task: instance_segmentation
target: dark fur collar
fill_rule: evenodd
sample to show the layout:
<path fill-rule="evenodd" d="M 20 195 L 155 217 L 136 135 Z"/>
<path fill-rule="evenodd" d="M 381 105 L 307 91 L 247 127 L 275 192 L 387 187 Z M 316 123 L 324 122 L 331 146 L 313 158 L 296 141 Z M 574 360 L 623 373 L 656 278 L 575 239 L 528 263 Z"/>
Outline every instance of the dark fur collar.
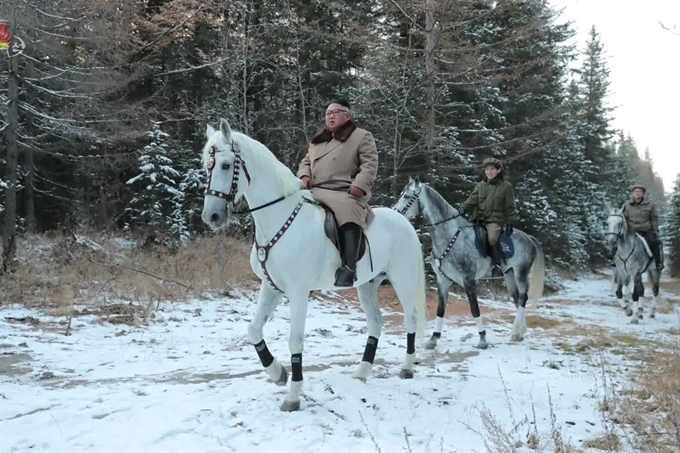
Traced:
<path fill-rule="evenodd" d="M 311 143 L 316 144 L 328 142 L 334 138 L 341 142 L 345 142 L 357 128 L 354 122 L 350 120 L 342 126 L 339 130 L 334 133 L 325 128 L 316 134 L 311 138 Z"/>

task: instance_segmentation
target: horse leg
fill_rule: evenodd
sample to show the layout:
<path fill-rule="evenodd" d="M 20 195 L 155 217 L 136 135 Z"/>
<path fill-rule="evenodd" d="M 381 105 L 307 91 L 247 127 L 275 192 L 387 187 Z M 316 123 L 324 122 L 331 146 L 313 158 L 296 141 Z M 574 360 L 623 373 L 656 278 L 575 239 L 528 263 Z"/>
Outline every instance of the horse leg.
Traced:
<path fill-rule="evenodd" d="M 637 275 L 633 280 L 633 289 L 632 293 L 634 317 L 631 321 L 631 323 L 636 324 L 643 319 L 643 308 L 641 303 L 640 298 L 644 293 L 642 286 L 642 279 L 641 275 Z"/>
<path fill-rule="evenodd" d="M 633 316 L 633 311 L 630 306 L 630 296 L 632 292 L 631 287 L 631 278 L 626 275 L 619 278 L 618 281 L 619 288 L 621 288 L 617 293 L 617 298 L 621 294 L 619 305 L 624 309 L 626 316 Z"/>
<path fill-rule="evenodd" d="M 650 318 L 655 318 L 655 314 L 658 306 L 659 290 L 659 285 L 660 281 L 661 273 L 660 271 L 653 270 L 649 270 L 648 275 L 649 279 L 652 284 L 652 288 L 653 294 L 652 301 L 650 309 Z"/>
<path fill-rule="evenodd" d="M 525 309 L 528 298 L 528 272 L 521 269 L 515 271 L 514 285 L 518 294 L 516 305 L 516 314 L 511 335 L 511 341 L 522 341 L 527 328 L 526 323 Z M 506 279 L 507 283 L 510 279 Z"/>
<path fill-rule="evenodd" d="M 445 277 L 437 275 L 438 302 L 436 322 L 435 323 L 435 329 L 430 339 L 425 343 L 424 347 L 427 349 L 434 349 L 439 339 L 440 339 L 443 326 L 443 321 L 448 300 L 448 295 L 452 282 Z"/>
<path fill-rule="evenodd" d="M 616 286 L 615 294 L 621 308 L 625 310 L 626 316 L 632 316 L 633 313 L 626 299 L 624 299 L 623 289 L 627 286 L 623 284 L 624 278 L 621 276 L 615 276 Z"/>
<path fill-rule="evenodd" d="M 413 273 L 411 269 L 405 267 L 403 272 L 393 272 L 388 276 L 402 305 L 405 319 L 405 324 L 407 332 L 407 348 L 404 363 L 400 372 L 400 378 L 405 379 L 410 379 L 414 377 L 413 366 L 416 358 L 415 349 L 415 342 L 418 320 L 418 316 L 416 306 L 416 293 L 417 289 L 409 279 L 409 274 Z"/>
<path fill-rule="evenodd" d="M 514 269 L 510 269 L 505 275 L 505 282 L 509 293 L 512 298 L 516 308 L 519 304 L 519 290 L 516 283 L 515 278 Z"/>
<path fill-rule="evenodd" d="M 290 303 L 290 323 L 289 346 L 291 357 L 291 365 L 292 375 L 289 390 L 280 408 L 282 411 L 289 412 L 299 410 L 300 406 L 300 395 L 303 383 L 302 364 L 302 358 L 308 303 L 309 292 L 298 294 L 288 296 Z"/>
<path fill-rule="evenodd" d="M 263 337 L 263 329 L 266 322 L 272 316 L 283 295 L 265 283 L 261 283 L 255 315 L 248 325 L 248 333 L 249 339 L 254 346 L 262 364 L 271 380 L 278 385 L 285 385 L 287 382 L 287 371 L 272 355 L 269 350 Z"/>
<path fill-rule="evenodd" d="M 475 320 L 479 336 L 479 342 L 476 347 L 480 349 L 488 349 L 488 344 L 486 340 L 486 331 L 481 316 L 476 290 L 476 283 L 474 279 L 464 280 L 464 286 L 467 298 L 469 303 L 472 316 Z"/>
<path fill-rule="evenodd" d="M 360 302 L 365 312 L 367 319 L 368 338 L 361 362 L 353 376 L 365 383 L 371 373 L 383 321 L 378 301 L 378 290 L 383 278 L 377 278 L 357 287 Z"/>
<path fill-rule="evenodd" d="M 635 279 L 627 275 L 624 280 L 623 295 L 624 300 L 626 303 L 626 315 L 629 311 L 633 317 L 630 322 L 632 324 L 637 324 L 639 321 L 635 315 L 637 311 L 637 303 L 633 303 L 631 299 L 633 297 L 637 298 L 637 294 L 635 291 Z"/>

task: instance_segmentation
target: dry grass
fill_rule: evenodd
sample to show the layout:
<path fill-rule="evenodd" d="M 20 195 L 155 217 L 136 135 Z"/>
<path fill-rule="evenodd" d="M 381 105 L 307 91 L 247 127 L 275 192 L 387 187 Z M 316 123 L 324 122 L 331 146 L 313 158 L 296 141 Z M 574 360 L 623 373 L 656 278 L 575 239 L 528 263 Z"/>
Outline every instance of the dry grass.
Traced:
<path fill-rule="evenodd" d="M 610 416 L 618 422 L 630 428 L 635 434 L 634 438 L 638 451 L 654 453 L 676 453 L 680 451 L 680 347 L 673 351 L 663 353 L 649 354 L 645 366 L 635 373 L 631 388 L 619 393 L 615 411 L 610 411 Z"/>
<path fill-rule="evenodd" d="M 200 237 L 178 250 L 171 250 L 160 245 L 142 248 L 130 244 L 126 247 L 121 247 L 115 238 L 100 235 L 88 237 L 97 244 L 87 246 L 77 243 L 73 237 L 37 235 L 19 238 L 17 243 L 18 263 L 13 273 L 3 276 L 0 280 L 0 305 L 12 303 L 55 309 L 58 314 L 66 314 L 75 305 L 99 303 L 111 300 L 125 301 L 139 305 L 152 304 L 165 300 L 177 300 L 206 291 L 228 292 L 235 285 L 244 286 L 255 285 L 255 278 L 249 263 L 250 245 L 234 239 L 215 236 Z M 164 280 L 159 279 L 139 271 L 152 274 Z"/>
<path fill-rule="evenodd" d="M 668 281 L 662 281 L 660 286 L 661 290 L 660 293 L 669 292 L 676 294 L 680 294 L 680 279 L 675 278 L 677 279 L 672 279 Z"/>

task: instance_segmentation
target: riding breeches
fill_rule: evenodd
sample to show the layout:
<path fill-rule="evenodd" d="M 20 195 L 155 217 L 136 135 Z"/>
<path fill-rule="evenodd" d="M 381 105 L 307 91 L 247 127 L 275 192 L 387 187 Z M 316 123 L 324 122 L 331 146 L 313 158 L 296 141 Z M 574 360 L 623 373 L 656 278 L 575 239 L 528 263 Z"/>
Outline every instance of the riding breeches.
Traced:
<path fill-rule="evenodd" d="M 654 231 L 650 230 L 648 231 L 639 231 L 638 234 L 644 238 L 649 246 L 651 250 L 653 250 L 659 246 L 660 242 L 657 233 Z"/>
<path fill-rule="evenodd" d="M 489 244 L 493 247 L 498 241 L 502 228 L 500 224 L 494 223 L 486 223 L 485 226 L 487 232 L 487 236 Z"/>

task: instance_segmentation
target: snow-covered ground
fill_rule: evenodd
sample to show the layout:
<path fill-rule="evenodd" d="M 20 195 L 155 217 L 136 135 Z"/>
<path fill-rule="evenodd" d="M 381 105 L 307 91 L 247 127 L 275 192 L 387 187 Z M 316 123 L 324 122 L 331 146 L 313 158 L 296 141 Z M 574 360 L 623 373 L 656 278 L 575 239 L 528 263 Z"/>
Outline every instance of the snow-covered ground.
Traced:
<path fill-rule="evenodd" d="M 678 309 L 632 326 L 611 295 L 608 280 L 593 278 L 567 283 L 565 291 L 544 299 L 537 310 L 528 310 L 528 334 L 522 343 L 509 342 L 513 307 L 505 301 L 482 299 L 491 347 L 483 352 L 472 348 L 478 339 L 470 316 L 447 318 L 442 339 L 434 352 L 421 350 L 414 380 L 401 380 L 398 376 L 405 349 L 405 335 L 400 325 L 387 324 L 380 342 L 372 379 L 365 384 L 350 377 L 360 359 L 366 339 L 364 313 L 349 301 L 316 297 L 310 305 L 303 366 L 305 380 L 301 411 L 290 414 L 278 411 L 286 389 L 270 383 L 246 334 L 247 322 L 254 311 L 254 294 L 245 294 L 232 298 L 161 304 L 146 327 L 107 323 L 99 316 L 81 316 L 73 319 L 72 335 L 65 336 L 64 318 L 18 307 L 0 308 L 0 452 L 9 452 L 267 452 L 484 452 L 501 427 L 513 441 L 524 442 L 535 437 L 543 447 L 551 445 L 551 432 L 560 431 L 564 440 L 581 449 L 581 442 L 606 432 L 597 405 L 604 389 L 603 360 L 611 380 L 626 378 L 616 370 L 632 365 L 633 359 L 601 349 L 568 347 L 590 340 L 591 331 L 663 342 L 667 331 L 680 325 Z M 264 329 L 271 352 L 287 365 L 288 306 L 284 302 Z M 527 445 L 516 451 L 531 451 Z M 622 348 L 635 348 L 628 342 Z"/>

